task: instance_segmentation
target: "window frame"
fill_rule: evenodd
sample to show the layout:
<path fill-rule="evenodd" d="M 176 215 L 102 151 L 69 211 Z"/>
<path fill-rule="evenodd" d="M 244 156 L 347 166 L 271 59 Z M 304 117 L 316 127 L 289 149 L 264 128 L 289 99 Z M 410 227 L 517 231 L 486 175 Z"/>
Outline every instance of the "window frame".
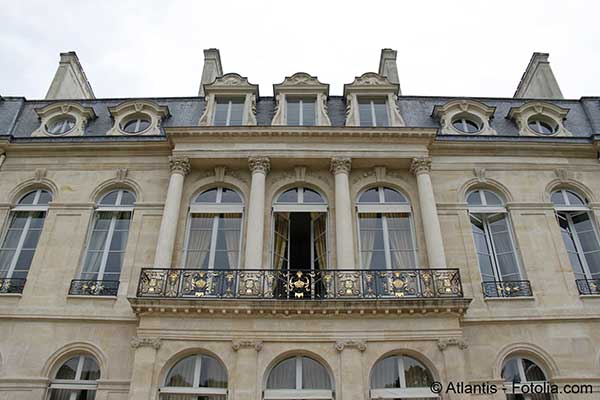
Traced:
<path fill-rule="evenodd" d="M 212 126 L 239 126 L 237 125 L 231 125 L 232 106 L 234 103 L 234 101 L 239 101 L 242 107 L 241 111 L 240 120 L 240 126 L 244 124 L 244 117 L 245 113 L 246 103 L 245 97 L 229 96 L 215 96 L 214 100 L 215 104 L 212 119 Z M 217 111 L 220 104 L 227 104 L 227 112 L 225 122 L 224 124 L 216 124 L 217 116 Z"/>
<path fill-rule="evenodd" d="M 313 399 L 318 400 L 333 400 L 335 397 L 334 383 L 333 378 L 328 368 L 321 362 L 311 357 L 300 354 L 280 360 L 270 370 L 266 377 L 265 385 L 265 389 L 263 393 L 263 400 L 309 400 Z M 292 358 L 295 358 L 296 380 L 296 389 L 268 389 L 267 385 L 272 372 L 278 365 Z M 303 374 L 302 361 L 303 357 L 309 359 L 319 364 L 327 373 L 331 389 L 303 389 Z"/>
<path fill-rule="evenodd" d="M 291 97 L 286 96 L 286 125 L 291 126 L 317 126 L 317 99 L 310 97 Z M 290 102 L 298 102 L 299 106 L 298 125 L 289 125 L 289 106 Z M 304 103 L 312 103 L 314 107 L 314 116 L 312 124 L 304 124 Z"/>
<path fill-rule="evenodd" d="M 229 392 L 229 376 L 225 367 L 221 361 L 215 357 L 202 353 L 198 353 L 183 357 L 179 359 L 172 365 L 164 376 L 164 377 L 158 391 L 159 395 L 159 399 L 163 399 L 161 395 L 166 394 L 197 395 L 210 395 L 223 396 L 227 399 Z M 223 388 L 199 387 L 200 379 L 202 371 L 202 357 L 207 357 L 212 359 L 219 364 L 225 373 L 225 376 L 227 380 L 227 388 Z M 188 357 L 194 357 L 194 375 L 192 387 L 166 386 L 166 381 L 172 369 Z"/>
<path fill-rule="evenodd" d="M 357 96 L 358 108 L 358 121 L 360 127 L 390 127 L 391 125 L 389 105 L 389 98 L 382 96 Z M 386 114 L 387 120 L 385 125 L 379 125 L 377 120 L 375 108 L 375 101 L 383 99 L 383 103 Z M 363 124 L 360 114 L 360 108 L 361 104 L 366 104 L 367 102 L 370 104 L 371 124 Z"/>
<path fill-rule="evenodd" d="M 406 387 L 406 377 L 404 367 L 404 359 L 407 357 L 416 361 L 420 364 L 427 370 L 434 380 L 436 379 L 430 369 L 426 365 L 416 358 L 401 354 L 399 355 L 389 355 L 378 360 L 371 369 L 371 373 L 369 377 L 369 399 L 375 400 L 378 399 L 408 399 L 412 398 L 435 399 L 441 398 L 439 395 L 432 393 L 430 387 Z M 372 385 L 373 373 L 377 365 L 388 358 L 396 358 L 400 388 L 379 388 L 375 389 L 371 387 Z"/>
<path fill-rule="evenodd" d="M 102 376 L 102 372 L 99 364 L 95 357 L 85 354 L 79 354 L 65 359 L 54 372 L 54 377 L 65 363 L 73 358 L 78 357 L 78 361 L 75 379 L 57 379 L 55 378 L 51 379 L 48 389 L 47 400 L 51 398 L 53 390 L 70 390 L 69 400 L 76 400 L 77 391 L 92 391 L 97 392 L 98 386 L 98 381 Z M 86 357 L 92 359 L 98 368 L 100 375 L 97 380 L 80 380 Z"/>
<path fill-rule="evenodd" d="M 512 360 L 516 360 L 519 373 L 520 383 L 515 383 L 508 381 L 504 381 L 504 378 L 502 376 L 503 384 L 505 390 L 506 396 L 519 394 L 523 395 L 525 400 L 532 400 L 531 393 L 522 393 L 520 387 L 524 385 L 535 384 L 543 384 L 548 382 L 548 375 L 544 368 L 541 367 L 539 363 L 532 359 L 520 356 L 513 356 L 506 359 L 502 365 L 502 370 L 506 364 Z M 525 359 L 537 366 L 544 375 L 545 380 L 541 381 L 528 381 L 526 375 L 525 370 L 523 363 Z M 515 392 L 512 388 L 517 389 Z M 549 398 L 551 398 L 548 393 Z"/>

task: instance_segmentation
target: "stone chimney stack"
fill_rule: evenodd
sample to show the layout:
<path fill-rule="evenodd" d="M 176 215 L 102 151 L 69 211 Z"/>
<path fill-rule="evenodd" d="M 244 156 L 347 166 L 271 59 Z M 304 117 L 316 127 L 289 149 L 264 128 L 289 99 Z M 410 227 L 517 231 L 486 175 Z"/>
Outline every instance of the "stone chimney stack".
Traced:
<path fill-rule="evenodd" d="M 530 61 L 524 73 L 513 97 L 516 98 L 539 98 L 562 99 L 563 95 L 553 73 L 548 60 L 549 53 L 533 53 Z"/>
<path fill-rule="evenodd" d="M 49 88 L 45 99 L 49 100 L 62 99 L 95 99 L 94 93 L 75 52 L 71 51 L 72 52 L 60 53 L 60 60 L 59 65 L 52 82 Z"/>
<path fill-rule="evenodd" d="M 397 55 L 397 51 L 387 48 L 381 50 L 381 53 L 379 65 L 379 74 L 385 77 L 393 84 L 398 84 L 398 95 L 401 95 L 401 92 L 399 78 L 396 59 Z"/>
<path fill-rule="evenodd" d="M 204 49 L 204 63 L 201 80 L 200 87 L 198 92 L 199 96 L 204 96 L 204 85 L 212 83 L 216 78 L 222 76 L 223 72 L 222 67 L 219 50 L 215 48 L 209 49 Z"/>

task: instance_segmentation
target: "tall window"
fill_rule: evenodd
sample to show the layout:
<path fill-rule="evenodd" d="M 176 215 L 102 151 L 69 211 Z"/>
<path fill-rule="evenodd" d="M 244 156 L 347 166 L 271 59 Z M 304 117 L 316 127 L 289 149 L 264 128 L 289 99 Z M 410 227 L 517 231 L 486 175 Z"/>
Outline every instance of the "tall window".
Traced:
<path fill-rule="evenodd" d="M 316 123 L 316 99 L 304 98 L 297 99 L 290 98 L 287 101 L 287 125 L 298 126 L 314 126 Z"/>
<path fill-rule="evenodd" d="M 360 126 L 364 127 L 389 126 L 389 121 L 387 101 L 385 98 L 374 98 L 372 99 L 359 97 L 358 101 L 359 109 Z"/>
<path fill-rule="evenodd" d="M 517 255 L 511 226 L 506 209 L 500 197 L 492 191 L 482 189 L 470 192 L 467 196 L 471 225 L 481 273 L 484 284 L 484 294 L 490 297 L 528 295 L 527 290 L 523 290 L 517 285 L 512 285 L 508 282 L 518 282 L 523 279 Z"/>
<path fill-rule="evenodd" d="M 411 216 L 411 208 L 409 202 L 399 191 L 386 187 L 375 187 L 364 192 L 359 196 L 357 204 L 359 235 L 359 247 L 361 258 L 361 268 L 366 269 L 408 269 L 416 267 L 416 252 L 413 227 Z"/>
<path fill-rule="evenodd" d="M 594 282 L 600 279 L 600 243 L 595 225 L 592 219 L 590 211 L 584 199 L 573 191 L 563 189 L 552 192 L 551 199 L 554 204 L 557 218 L 568 255 L 577 280 L 578 288 L 582 294 L 600 293 L 600 281 Z"/>
<path fill-rule="evenodd" d="M 273 268 L 279 270 L 287 270 L 306 269 L 311 270 L 327 268 L 327 206 L 323 197 L 314 190 L 303 187 L 297 187 L 285 191 L 277 198 L 273 207 L 274 214 L 273 263 Z"/>
<path fill-rule="evenodd" d="M 513 357 L 504 362 L 501 373 L 506 389 L 506 400 L 551 400 L 551 394 L 539 393 L 530 394 L 531 390 L 522 391 L 520 386 L 526 386 L 530 384 L 544 384 L 547 380 L 546 376 L 542 369 L 534 362 L 526 358 L 518 357 Z"/>
<path fill-rule="evenodd" d="M 308 399 L 333 399 L 333 387 L 331 378 L 325 367 L 317 361 L 311 358 L 304 356 L 295 356 L 284 360 L 277 364 L 270 372 L 268 378 L 264 395 L 264 400 L 287 399 L 295 399 L 299 400 Z"/>
<path fill-rule="evenodd" d="M 94 400 L 96 395 L 97 381 L 100 377 L 100 370 L 97 363 L 94 358 L 84 355 L 78 355 L 67 360 L 57 371 L 50 384 L 50 396 L 49 400 Z"/>
<path fill-rule="evenodd" d="M 27 194 L 20 199 L 15 207 L 11 210 L 9 223 L 0 248 L 0 293 L 21 293 L 36 249 L 43 226 L 49 203 L 52 199 L 52 195 L 47 190 L 39 189 Z"/>
<path fill-rule="evenodd" d="M 415 359 L 407 356 L 391 356 L 381 360 L 375 364 L 371 373 L 370 396 L 371 399 L 391 399 L 418 398 L 422 400 L 432 399 L 436 399 L 439 397 L 431 392 L 430 386 L 434 381 L 431 372 L 421 363 Z"/>
<path fill-rule="evenodd" d="M 228 382 L 226 370 L 218 360 L 206 355 L 196 354 L 185 358 L 175 364 L 171 369 L 167 375 L 163 385 L 160 389 L 160 400 L 225 400 L 227 397 L 227 392 Z"/>
<path fill-rule="evenodd" d="M 218 126 L 231 126 L 242 125 L 243 120 L 244 102 L 244 98 L 217 98 L 216 101 L 214 116 L 213 125 Z"/>
<path fill-rule="evenodd" d="M 128 236 L 130 223 L 134 209 L 135 195 L 128 190 L 114 190 L 102 197 L 96 207 L 92 231 L 89 238 L 84 264 L 80 276 L 81 280 L 114 282 L 117 287 L 122 267 Z"/>
<path fill-rule="evenodd" d="M 239 258 L 241 243 L 241 230 L 243 207 L 242 199 L 236 191 L 226 188 L 220 187 L 207 190 L 196 197 L 190 207 L 190 215 L 188 221 L 188 232 L 185 249 L 185 267 L 191 269 L 235 269 L 239 267 Z"/>

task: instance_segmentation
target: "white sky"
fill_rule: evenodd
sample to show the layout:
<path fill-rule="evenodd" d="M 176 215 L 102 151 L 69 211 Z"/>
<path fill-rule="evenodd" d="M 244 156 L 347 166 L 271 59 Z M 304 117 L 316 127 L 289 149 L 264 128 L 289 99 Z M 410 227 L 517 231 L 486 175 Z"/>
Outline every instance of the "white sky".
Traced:
<path fill-rule="evenodd" d="M 403 95 L 416 95 L 512 97 L 533 51 L 549 52 L 552 68 L 566 98 L 600 95 L 600 1 L 382 1 L 378 0 L 344 1 L 313 0 L 294 1 L 132 1 L 0 0 L 0 94 L 6 96 L 25 96 L 30 99 L 43 98 L 55 72 L 61 51 L 76 51 L 97 97 L 152 97 L 197 95 L 203 61 L 203 48 L 219 47 L 225 72 L 237 72 L 260 85 L 260 95 L 272 95 L 272 85 L 299 71 L 308 72 L 331 86 L 330 95 L 341 95 L 343 85 L 364 72 L 377 70 L 381 48 L 388 47 L 398 50 L 398 66 Z"/>

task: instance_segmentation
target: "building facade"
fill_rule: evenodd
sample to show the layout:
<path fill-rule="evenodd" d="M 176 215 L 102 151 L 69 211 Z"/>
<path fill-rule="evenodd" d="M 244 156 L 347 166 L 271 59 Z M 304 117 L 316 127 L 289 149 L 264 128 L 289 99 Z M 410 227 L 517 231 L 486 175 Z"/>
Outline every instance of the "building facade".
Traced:
<path fill-rule="evenodd" d="M 274 86 L 274 97 L 260 97 L 258 87 L 236 73 L 224 74 L 217 49 L 206 50 L 199 96 L 186 98 L 96 99 L 75 53 L 64 53 L 46 99 L 0 98 L 0 399 L 46 400 L 331 399 L 592 399 L 600 392 L 600 246 L 598 231 L 600 212 L 600 98 L 563 99 L 545 54 L 534 54 L 513 98 L 458 98 L 402 96 L 396 65 L 396 51 L 383 49 L 378 73 L 365 73 L 344 86 L 343 96 L 329 95 L 329 86 L 307 73 L 295 73 Z M 528 394 L 525 385 L 529 383 L 590 384 L 594 394 Z M 475 386 L 496 385 L 508 390 L 479 394 L 448 392 L 447 385 L 460 382 Z M 434 380 L 445 386 L 439 395 L 430 390 Z"/>

